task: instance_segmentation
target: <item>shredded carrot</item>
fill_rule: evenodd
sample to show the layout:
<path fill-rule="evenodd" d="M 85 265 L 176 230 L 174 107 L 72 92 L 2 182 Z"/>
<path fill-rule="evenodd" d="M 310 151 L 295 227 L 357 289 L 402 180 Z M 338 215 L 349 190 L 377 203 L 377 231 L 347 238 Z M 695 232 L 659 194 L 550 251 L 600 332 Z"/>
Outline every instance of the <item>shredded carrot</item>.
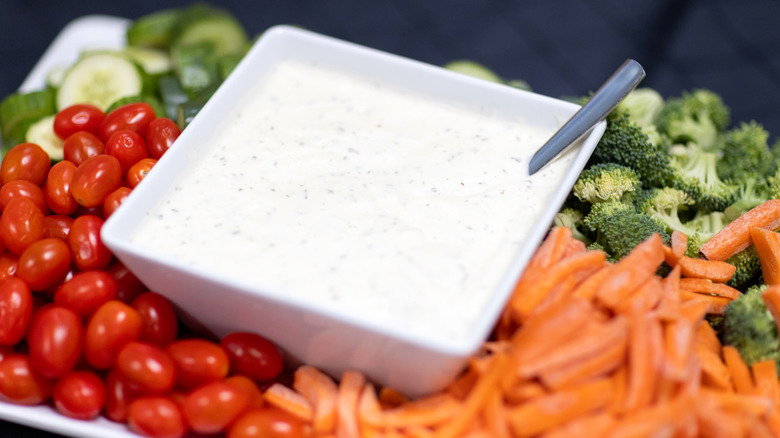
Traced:
<path fill-rule="evenodd" d="M 681 268 L 681 273 L 683 277 L 690 278 L 695 278 L 708 279 L 713 282 L 724 283 L 730 280 L 733 276 L 736 270 L 736 266 L 723 261 L 707 260 L 684 256 L 679 259 L 678 264 Z"/>
<path fill-rule="evenodd" d="M 750 229 L 759 228 L 774 231 L 780 228 L 780 199 L 773 199 L 760 204 L 732 221 L 701 246 L 700 252 L 707 260 L 725 261 L 734 255 L 748 247 L 751 243 Z"/>
<path fill-rule="evenodd" d="M 688 247 L 688 236 L 684 233 L 675 229 L 671 234 L 670 242 L 670 246 L 674 255 L 679 259 L 685 255 L 687 251 Z"/>
<path fill-rule="evenodd" d="M 755 362 L 751 367 L 756 389 L 758 394 L 768 397 L 777 402 L 780 397 L 780 385 L 778 382 L 778 377 L 775 360 L 771 359 L 764 360 Z"/>
<path fill-rule="evenodd" d="M 772 230 L 768 230 L 761 228 L 754 228 L 750 230 L 750 236 L 759 256 L 764 283 L 768 285 L 773 285 L 780 284 L 780 234 Z"/>
<path fill-rule="evenodd" d="M 715 330 L 714 330 L 710 324 L 702 323 L 696 327 L 695 340 L 696 344 L 702 346 L 718 356 L 722 355 L 722 345 Z"/>
<path fill-rule="evenodd" d="M 336 424 L 337 418 L 337 404 L 338 388 L 332 379 L 317 369 L 307 365 L 303 365 L 296 369 L 294 375 L 293 388 L 302 394 L 309 402 L 313 409 L 313 428 L 316 433 L 331 431 Z"/>
<path fill-rule="evenodd" d="M 681 290 L 680 295 L 682 300 L 687 303 L 692 302 L 698 303 L 704 306 L 707 314 L 720 315 L 724 314 L 725 310 L 729 303 L 734 300 L 729 298 L 713 295 L 703 294 Z"/>
<path fill-rule="evenodd" d="M 753 392 L 755 386 L 751 372 L 738 350 L 734 347 L 729 345 L 723 345 L 722 352 L 724 361 L 729 371 L 736 392 L 743 394 L 749 394 Z"/>
<path fill-rule="evenodd" d="M 765 289 L 762 293 L 762 298 L 767 308 L 772 315 L 776 325 L 780 331 L 780 285 L 771 285 Z"/>
<path fill-rule="evenodd" d="M 723 283 L 715 282 L 707 278 L 681 278 L 679 287 L 683 290 L 697 293 L 710 294 L 732 299 L 738 298 L 741 294 L 739 290 Z"/>
<path fill-rule="evenodd" d="M 264 400 L 269 404 L 282 409 L 292 414 L 302 420 L 308 422 L 313 420 L 313 413 L 312 406 L 306 398 L 298 392 L 280 383 L 272 383 L 264 392 Z"/>
<path fill-rule="evenodd" d="M 631 252 L 615 264 L 615 268 L 602 284 L 597 294 L 598 300 L 610 308 L 616 305 L 624 298 L 634 292 L 641 284 L 654 275 L 663 261 L 663 242 L 659 234 L 655 234 L 635 247 Z"/>

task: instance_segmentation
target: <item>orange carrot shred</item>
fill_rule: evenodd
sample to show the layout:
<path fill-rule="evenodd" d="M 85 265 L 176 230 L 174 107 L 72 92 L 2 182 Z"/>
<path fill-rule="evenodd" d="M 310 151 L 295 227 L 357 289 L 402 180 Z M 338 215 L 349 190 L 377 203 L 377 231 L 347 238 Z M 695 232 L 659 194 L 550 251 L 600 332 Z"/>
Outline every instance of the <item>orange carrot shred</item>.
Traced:
<path fill-rule="evenodd" d="M 760 228 L 752 228 L 750 232 L 751 239 L 758 253 L 761 264 L 762 272 L 765 284 L 770 285 L 780 284 L 780 234 L 772 230 L 768 230 Z"/>
<path fill-rule="evenodd" d="M 724 283 L 730 280 L 733 276 L 736 270 L 735 266 L 724 261 L 720 261 L 700 259 L 684 256 L 679 259 L 678 264 L 681 268 L 681 273 L 683 277 L 692 278 L 701 278 L 708 279 L 714 282 Z"/>
<path fill-rule="evenodd" d="M 336 425 L 337 415 L 336 409 L 337 405 L 338 387 L 332 379 L 317 369 L 311 366 L 304 365 L 297 368 L 294 374 L 293 388 L 302 394 L 311 404 L 313 408 L 313 428 L 316 433 L 326 433 L 332 431 Z"/>
<path fill-rule="evenodd" d="M 336 436 L 339 438 L 360 438 L 360 431 L 357 414 L 359 400 L 366 381 L 362 373 L 355 371 L 345 371 L 338 386 L 337 407 L 337 415 Z"/>
<path fill-rule="evenodd" d="M 308 400 L 299 393 L 288 387 L 280 383 L 272 383 L 264 392 L 264 400 L 269 404 L 286 411 L 298 418 L 309 423 L 313 418 L 313 412 L 312 407 Z"/>
<path fill-rule="evenodd" d="M 762 293 L 762 298 L 767 308 L 772 315 L 776 325 L 780 331 L 780 285 L 771 285 L 766 288 Z"/>
<path fill-rule="evenodd" d="M 722 349 L 723 358 L 728 370 L 735 388 L 736 392 L 743 394 L 748 394 L 753 392 L 755 386 L 751 372 L 738 350 L 734 347 L 729 345 L 724 345 Z"/>
<path fill-rule="evenodd" d="M 706 294 L 710 294 L 732 299 L 738 298 L 742 293 L 737 289 L 727 285 L 728 284 L 714 282 L 710 279 L 696 278 L 682 278 L 680 281 L 680 289 L 692 292 Z"/>
<path fill-rule="evenodd" d="M 653 276 L 663 261 L 663 242 L 659 234 L 655 234 L 635 247 L 623 258 L 615 264 L 615 268 L 604 282 L 597 293 L 597 298 L 608 307 L 613 307 L 624 298 L 629 295 L 640 285 L 649 278 Z"/>
<path fill-rule="evenodd" d="M 726 261 L 732 256 L 748 247 L 751 243 L 750 229 L 759 228 L 773 231 L 780 228 L 780 199 L 771 199 L 757 206 L 732 221 L 701 246 L 700 252 L 708 260 Z"/>
<path fill-rule="evenodd" d="M 716 355 L 720 356 L 722 352 L 722 345 L 715 330 L 714 330 L 710 324 L 702 323 L 697 326 L 695 334 L 695 342 L 709 350 Z"/>

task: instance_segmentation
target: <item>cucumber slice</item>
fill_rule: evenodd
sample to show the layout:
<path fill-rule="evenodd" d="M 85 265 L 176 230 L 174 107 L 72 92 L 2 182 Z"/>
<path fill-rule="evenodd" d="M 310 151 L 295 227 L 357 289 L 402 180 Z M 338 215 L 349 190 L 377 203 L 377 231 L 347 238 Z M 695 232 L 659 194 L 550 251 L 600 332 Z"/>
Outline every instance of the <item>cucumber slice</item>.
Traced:
<path fill-rule="evenodd" d="M 501 78 L 491 70 L 483 65 L 471 60 L 456 60 L 445 65 L 444 68 L 464 74 L 474 77 L 490 81 L 499 83 L 503 82 Z"/>
<path fill-rule="evenodd" d="M 104 52 L 96 52 L 80 59 L 67 71 L 57 92 L 56 101 L 58 110 L 77 103 L 90 103 L 105 111 L 110 104 L 122 97 L 142 94 L 145 82 L 145 78 L 141 68 L 128 58 L 118 53 Z"/>
<path fill-rule="evenodd" d="M 173 34 L 179 22 L 182 12 L 181 8 L 172 8 L 155 12 L 141 17 L 133 21 L 128 28 L 126 36 L 128 46 L 140 46 L 149 47 L 166 48 L 170 45 Z"/>
<path fill-rule="evenodd" d="M 55 89 L 59 88 L 66 73 L 69 67 L 69 66 L 63 65 L 54 67 L 47 73 L 46 78 L 46 86 Z"/>
<path fill-rule="evenodd" d="M 30 125 L 27 131 L 25 141 L 39 145 L 49 156 L 52 161 L 60 161 L 64 158 L 63 147 L 64 142 L 54 133 L 53 126 L 55 115 L 51 115 L 42 118 Z"/>
<path fill-rule="evenodd" d="M 44 90 L 34 91 L 26 93 L 14 93 L 5 98 L 0 104 L 0 128 L 5 144 L 10 139 L 15 136 L 17 141 L 20 133 L 26 132 L 26 126 L 31 122 L 39 119 L 44 116 L 52 114 L 56 112 L 53 90 L 45 89 Z"/>
<path fill-rule="evenodd" d="M 214 46 L 208 43 L 201 43 L 192 45 L 178 45 L 171 48 L 171 56 L 175 72 L 184 90 L 193 97 L 201 91 L 219 81 L 217 61 L 217 57 Z"/>
<path fill-rule="evenodd" d="M 177 46 L 197 45 L 203 43 L 211 44 L 215 49 L 217 56 L 222 56 L 227 54 L 244 52 L 248 45 L 249 38 L 244 28 L 234 16 L 226 10 L 202 3 L 196 3 L 183 11 L 172 45 Z"/>
<path fill-rule="evenodd" d="M 146 73 L 150 75 L 160 75 L 168 73 L 172 70 L 172 65 L 170 57 L 167 52 L 160 49 L 145 47 L 136 47 L 130 46 L 125 48 L 124 53 L 131 59 L 141 66 Z"/>

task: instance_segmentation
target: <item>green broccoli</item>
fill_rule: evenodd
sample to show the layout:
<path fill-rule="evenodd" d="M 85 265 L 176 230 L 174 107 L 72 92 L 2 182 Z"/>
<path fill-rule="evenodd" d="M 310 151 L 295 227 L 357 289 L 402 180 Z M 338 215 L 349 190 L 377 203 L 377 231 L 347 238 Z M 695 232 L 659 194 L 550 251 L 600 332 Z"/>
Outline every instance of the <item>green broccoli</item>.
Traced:
<path fill-rule="evenodd" d="M 592 204 L 613 201 L 632 202 L 636 193 L 641 187 L 641 182 L 637 174 L 631 168 L 613 163 L 600 163 L 589 167 L 582 172 L 573 187 L 573 195 L 582 201 Z"/>
<path fill-rule="evenodd" d="M 626 112 L 630 117 L 648 136 L 651 142 L 655 144 L 661 143 L 661 138 L 654 121 L 664 105 L 664 99 L 658 91 L 648 87 L 641 87 L 633 90 L 618 106 L 618 111 Z"/>
<path fill-rule="evenodd" d="M 584 228 L 584 214 L 579 210 L 569 207 L 563 207 L 555 216 L 553 222 L 555 226 L 562 226 L 571 229 L 573 237 L 587 244 L 591 243 L 591 239 L 583 232 Z"/>
<path fill-rule="evenodd" d="M 654 188 L 642 191 L 636 201 L 636 207 L 638 211 L 645 213 L 659 220 L 665 225 L 668 232 L 679 231 L 684 233 L 689 236 L 693 235 L 697 230 L 686 225 L 680 217 L 680 213 L 688 209 L 696 202 L 686 192 L 670 187 Z"/>
<path fill-rule="evenodd" d="M 736 188 L 734 202 L 723 211 L 730 222 L 754 207 L 770 199 L 771 199 L 770 188 L 768 179 L 756 174 L 751 174 L 743 177 Z"/>
<path fill-rule="evenodd" d="M 745 290 L 759 283 L 761 276 L 761 263 L 757 251 L 752 244 L 744 250 L 736 254 L 726 261 L 735 266 L 736 270 L 733 276 L 726 284 L 741 290 Z"/>
<path fill-rule="evenodd" d="M 681 96 L 668 99 L 663 107 L 656 117 L 655 123 L 660 133 L 669 137 L 672 142 L 679 143 L 693 142 L 706 150 L 711 150 L 717 147 L 718 135 L 726 129 L 730 121 L 730 111 L 717 93 L 704 89 L 696 89 L 689 92 L 683 92 Z"/>
<path fill-rule="evenodd" d="M 595 234 L 594 244 L 606 252 L 610 260 L 616 261 L 624 257 L 637 245 L 655 233 L 660 234 L 665 243 L 669 244 L 669 234 L 666 230 L 664 224 L 647 214 L 639 212 L 630 204 L 616 201 L 594 204 L 583 220 L 586 227 Z"/>
<path fill-rule="evenodd" d="M 746 123 L 742 122 L 740 126 L 727 131 L 721 136 L 719 148 L 721 154 L 717 166 L 718 174 L 723 181 L 729 180 L 734 183 L 741 183 L 746 178 L 752 178 L 758 175 L 764 177 L 769 175 L 773 168 L 773 155 L 768 145 L 769 133 L 759 124 L 755 122 Z"/>
<path fill-rule="evenodd" d="M 777 326 L 771 314 L 766 307 L 761 295 L 766 285 L 752 286 L 741 296 L 729 304 L 726 308 L 723 320 L 722 333 L 722 338 L 724 345 L 732 345 L 738 350 L 749 366 L 758 361 L 770 359 L 775 360 L 777 364 L 780 357 L 780 339 L 778 335 Z"/>
<path fill-rule="evenodd" d="M 615 110 L 606 117 L 606 129 L 592 155 L 592 162 L 613 163 L 628 167 L 636 172 L 644 187 L 662 187 L 670 185 L 677 177 L 674 170 L 670 167 L 671 159 L 667 144 L 655 144 L 650 141 L 648 135 L 624 112 Z"/>
<path fill-rule="evenodd" d="M 673 158 L 670 163 L 677 176 L 672 186 L 684 191 L 692 196 L 696 202 L 697 208 L 709 211 L 721 211 L 733 203 L 736 197 L 736 187 L 721 180 L 717 173 L 718 156 L 716 152 L 708 152 L 696 143 L 690 143 L 686 146 L 678 145 L 671 148 L 670 153 Z"/>

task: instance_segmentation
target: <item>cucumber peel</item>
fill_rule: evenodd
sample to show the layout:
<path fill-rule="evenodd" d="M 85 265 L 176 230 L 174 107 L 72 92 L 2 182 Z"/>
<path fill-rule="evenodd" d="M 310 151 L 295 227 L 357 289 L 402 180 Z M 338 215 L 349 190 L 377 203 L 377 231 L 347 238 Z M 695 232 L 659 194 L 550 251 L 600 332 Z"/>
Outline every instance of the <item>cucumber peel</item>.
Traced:
<path fill-rule="evenodd" d="M 122 97 L 143 94 L 145 82 L 145 74 L 139 66 L 125 56 L 118 53 L 104 52 L 97 52 L 81 58 L 66 72 L 57 91 L 56 102 L 58 110 L 79 103 L 87 103 L 95 105 L 105 111 L 110 104 Z"/>

